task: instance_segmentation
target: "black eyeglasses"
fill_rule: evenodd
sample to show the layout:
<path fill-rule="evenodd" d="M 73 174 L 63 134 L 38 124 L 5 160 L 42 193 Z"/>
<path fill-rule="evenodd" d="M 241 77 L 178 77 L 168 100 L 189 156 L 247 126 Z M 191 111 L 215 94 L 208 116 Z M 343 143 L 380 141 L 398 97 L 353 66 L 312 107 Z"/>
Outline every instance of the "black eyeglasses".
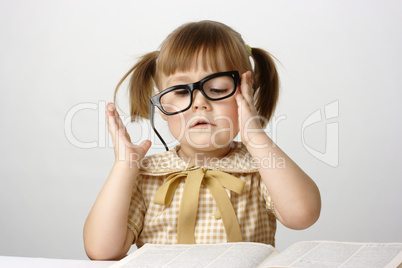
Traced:
<path fill-rule="evenodd" d="M 221 72 L 210 75 L 195 83 L 174 86 L 166 89 L 154 96 L 150 100 L 150 118 L 151 124 L 155 132 L 164 145 L 168 152 L 168 147 L 155 128 L 153 119 L 154 113 L 154 106 L 158 107 L 160 111 L 167 115 L 173 115 L 184 112 L 190 108 L 193 102 L 193 96 L 194 90 L 198 89 L 206 99 L 213 101 L 218 101 L 232 96 L 235 92 L 240 79 L 238 71 L 230 71 L 228 72 Z"/>

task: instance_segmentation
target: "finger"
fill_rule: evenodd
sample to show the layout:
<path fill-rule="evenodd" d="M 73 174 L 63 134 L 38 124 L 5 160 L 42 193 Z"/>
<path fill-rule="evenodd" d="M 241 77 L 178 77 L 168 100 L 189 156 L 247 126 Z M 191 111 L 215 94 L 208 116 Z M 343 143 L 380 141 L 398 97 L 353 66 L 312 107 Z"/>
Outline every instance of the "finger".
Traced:
<path fill-rule="evenodd" d="M 141 147 L 142 153 L 142 157 L 146 155 L 146 154 L 150 148 L 152 144 L 153 143 L 149 140 L 146 140 L 142 141 L 139 145 L 140 149 Z"/>
<path fill-rule="evenodd" d="M 111 102 L 110 107 L 110 109 L 113 113 L 114 118 L 115 122 L 120 129 L 120 125 L 119 118 L 120 120 L 119 113 L 117 111 L 116 107 L 113 102 L 112 104 Z"/>
<path fill-rule="evenodd" d="M 114 147 L 118 147 L 120 143 L 121 144 L 124 143 L 125 138 L 124 136 L 122 140 L 122 133 L 125 134 L 125 130 L 121 131 L 121 125 L 123 125 L 120 118 L 117 116 L 118 114 L 115 107 L 113 103 L 108 103 L 107 106 L 107 112 L 106 110 L 107 117 L 108 129 L 110 134 L 111 134 Z M 121 140 L 121 142 L 118 141 Z"/>
<path fill-rule="evenodd" d="M 116 130 L 116 119 L 114 111 L 114 107 L 112 103 L 110 103 L 107 105 L 106 114 L 107 122 L 110 134 L 114 134 Z"/>
<path fill-rule="evenodd" d="M 115 105 L 112 103 L 108 103 L 107 106 L 106 114 L 109 116 L 113 116 L 115 119 L 115 123 L 117 122 L 117 118 L 118 119 L 116 115 L 118 115 L 118 114 L 116 110 Z"/>
<path fill-rule="evenodd" d="M 111 110 L 106 110 L 106 121 L 109 129 L 114 129 L 116 124 L 115 115 L 114 117 L 114 112 L 109 111 Z"/>
<path fill-rule="evenodd" d="M 130 150 L 130 152 L 128 156 L 125 156 L 129 158 L 131 162 L 136 161 L 141 161 L 148 151 L 151 146 L 152 142 L 149 140 L 144 140 L 138 145 L 132 144 L 126 146 L 135 150 Z"/>
<path fill-rule="evenodd" d="M 245 109 L 249 110 L 251 105 L 250 106 L 250 102 L 246 99 L 245 95 L 240 92 L 236 95 L 235 96 L 236 100 L 238 107 L 238 108 L 242 109 L 243 112 L 244 110 Z"/>
<path fill-rule="evenodd" d="M 109 117 L 113 115 L 113 108 L 109 105 L 112 103 L 108 103 L 106 107 L 106 111 L 105 112 L 108 125 L 109 123 Z"/>
<path fill-rule="evenodd" d="M 123 121 L 120 116 L 117 116 L 117 123 L 120 130 L 124 133 L 125 133 L 125 130 L 126 128 L 123 122 Z"/>
<path fill-rule="evenodd" d="M 113 112 L 114 110 L 114 104 L 111 102 L 110 101 L 107 105 L 107 110 Z"/>
<path fill-rule="evenodd" d="M 116 124 L 119 121 L 117 120 L 119 116 L 119 115 L 115 106 L 114 103 L 111 102 L 107 104 L 107 114 L 111 116 L 114 116 Z"/>
<path fill-rule="evenodd" d="M 135 149 L 135 151 L 130 153 L 130 158 L 131 160 L 135 160 L 142 159 L 146 154 L 150 148 L 152 143 L 150 140 L 144 140 L 138 145 L 136 145 L 132 143 L 128 144 L 127 142 L 126 145 L 127 147 Z"/>
<path fill-rule="evenodd" d="M 243 102 L 245 102 L 245 100 L 243 96 L 239 90 L 238 93 L 235 94 L 235 98 L 238 106 L 239 107 L 243 105 Z"/>
<path fill-rule="evenodd" d="M 131 138 L 127 130 L 127 128 L 125 128 L 125 135 L 127 140 L 131 142 Z"/>
<path fill-rule="evenodd" d="M 124 130 L 125 128 L 125 126 L 117 110 L 115 105 L 112 103 L 110 103 L 109 110 L 112 111 L 115 119 L 115 123 L 119 129 Z"/>
<path fill-rule="evenodd" d="M 236 99 L 238 107 L 239 111 L 238 109 L 239 116 L 245 116 L 247 117 L 252 116 L 253 112 L 253 108 L 249 103 L 244 97 L 242 94 L 238 94 L 236 97 Z"/>
<path fill-rule="evenodd" d="M 253 97 L 253 91 L 251 79 L 251 73 L 249 70 L 242 75 L 242 81 L 241 85 L 242 93 L 247 100 L 248 100 Z"/>
<path fill-rule="evenodd" d="M 253 103 L 253 93 L 251 77 L 251 73 L 252 72 L 248 71 L 242 74 L 241 85 L 241 92 L 244 98 L 251 104 Z"/>

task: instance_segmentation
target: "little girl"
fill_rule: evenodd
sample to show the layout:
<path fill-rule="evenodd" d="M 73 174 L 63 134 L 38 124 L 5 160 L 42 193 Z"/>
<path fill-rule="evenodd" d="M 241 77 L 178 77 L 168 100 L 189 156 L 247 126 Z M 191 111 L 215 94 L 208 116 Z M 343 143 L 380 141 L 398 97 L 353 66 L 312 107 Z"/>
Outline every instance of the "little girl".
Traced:
<path fill-rule="evenodd" d="M 150 118 L 155 131 L 167 148 L 166 152 L 157 155 L 145 156 L 151 145 L 148 139 L 134 146 L 113 103 L 107 105 L 108 128 L 114 143 L 115 163 L 108 178 L 87 218 L 84 228 L 84 242 L 87 255 L 92 259 L 119 259 L 125 256 L 133 243 L 140 247 L 146 243 L 218 243 L 243 241 L 260 242 L 275 245 L 276 219 L 291 229 L 304 229 L 313 224 L 319 217 L 321 206 L 319 190 L 315 184 L 263 131 L 274 110 L 278 96 L 279 81 L 274 62 L 269 53 L 259 48 L 252 48 L 245 44 L 240 34 L 224 24 L 211 21 L 203 21 L 183 25 L 170 34 L 163 43 L 160 50 L 146 54 L 139 61 L 121 80 L 116 90 L 115 95 L 122 82 L 131 74 L 129 89 L 130 97 L 130 112 L 133 121 L 143 118 Z M 155 106 L 166 121 L 173 136 L 180 144 L 169 150 L 153 124 L 153 117 Z M 240 132 L 241 142 L 233 141 Z M 255 63 L 253 69 L 250 59 Z"/>

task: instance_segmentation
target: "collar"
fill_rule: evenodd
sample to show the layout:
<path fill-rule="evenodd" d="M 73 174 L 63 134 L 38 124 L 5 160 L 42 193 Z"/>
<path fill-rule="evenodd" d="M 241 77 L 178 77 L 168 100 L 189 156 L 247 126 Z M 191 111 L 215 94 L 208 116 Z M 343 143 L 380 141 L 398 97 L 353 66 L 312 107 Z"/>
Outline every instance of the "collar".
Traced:
<path fill-rule="evenodd" d="M 183 171 L 192 170 L 200 168 L 218 170 L 231 173 L 253 173 L 259 171 L 253 164 L 253 159 L 242 142 L 232 141 L 231 149 L 227 155 L 219 159 L 214 159 L 206 165 L 199 166 L 191 165 L 180 158 L 177 153 L 180 148 L 180 143 L 170 150 L 163 153 L 144 157 L 145 158 L 141 161 L 140 174 L 154 176 L 170 174 L 179 171 Z"/>

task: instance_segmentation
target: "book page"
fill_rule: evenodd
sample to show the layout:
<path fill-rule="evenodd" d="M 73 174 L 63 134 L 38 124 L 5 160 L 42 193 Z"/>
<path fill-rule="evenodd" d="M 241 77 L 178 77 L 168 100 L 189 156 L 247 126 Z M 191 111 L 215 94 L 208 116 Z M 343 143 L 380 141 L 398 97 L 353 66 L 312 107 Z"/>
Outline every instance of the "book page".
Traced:
<path fill-rule="evenodd" d="M 146 244 L 140 249 L 134 252 L 111 267 L 115 268 L 120 267 L 162 267 L 167 268 L 172 267 L 176 268 L 185 267 L 206 267 L 210 268 L 217 267 L 228 267 L 255 268 L 265 259 L 271 255 L 278 253 L 272 246 L 260 243 L 238 242 L 240 243 L 208 244 L 175 245 Z"/>
<path fill-rule="evenodd" d="M 312 241 L 310 242 L 301 242 L 294 244 L 285 250 L 272 260 L 264 262 L 262 267 L 340 267 L 344 268 L 369 267 L 391 267 L 396 268 L 402 261 L 402 243 L 355 243 L 343 242 L 321 241 Z"/>

